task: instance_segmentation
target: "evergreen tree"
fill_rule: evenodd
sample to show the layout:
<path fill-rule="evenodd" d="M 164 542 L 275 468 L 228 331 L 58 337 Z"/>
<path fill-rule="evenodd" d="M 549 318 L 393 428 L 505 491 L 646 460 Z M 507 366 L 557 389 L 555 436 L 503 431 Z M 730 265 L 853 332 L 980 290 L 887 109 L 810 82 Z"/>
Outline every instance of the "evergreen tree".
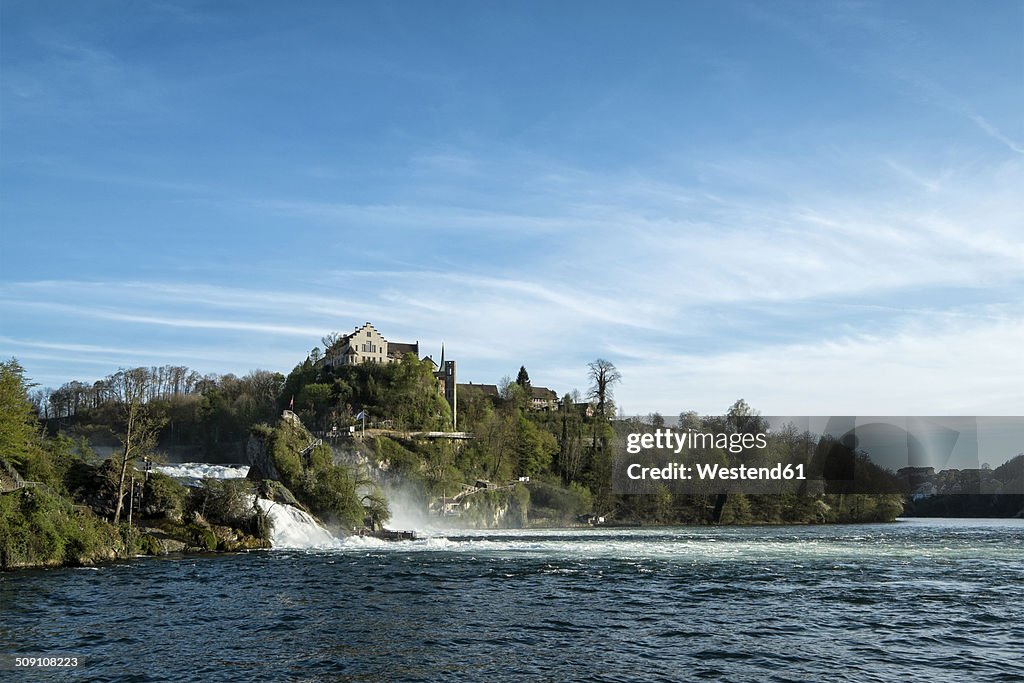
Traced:
<path fill-rule="evenodd" d="M 23 472 L 36 448 L 38 428 L 32 404 L 28 397 L 29 384 L 24 377 L 24 370 L 17 360 L 13 359 L 0 363 L 0 458 L 11 459 L 14 465 L 21 467 Z"/>

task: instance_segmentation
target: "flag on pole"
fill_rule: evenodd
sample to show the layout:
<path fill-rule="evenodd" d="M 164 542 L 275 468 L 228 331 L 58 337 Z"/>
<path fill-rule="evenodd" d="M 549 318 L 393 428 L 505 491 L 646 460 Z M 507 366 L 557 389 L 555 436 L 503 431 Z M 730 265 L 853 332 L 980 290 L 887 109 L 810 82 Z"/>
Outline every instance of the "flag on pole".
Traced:
<path fill-rule="evenodd" d="M 290 410 L 294 410 L 294 396 L 292 396 L 290 400 L 289 408 Z"/>
<path fill-rule="evenodd" d="M 361 410 L 355 417 L 354 419 L 357 420 L 365 419 L 366 416 L 365 411 Z"/>

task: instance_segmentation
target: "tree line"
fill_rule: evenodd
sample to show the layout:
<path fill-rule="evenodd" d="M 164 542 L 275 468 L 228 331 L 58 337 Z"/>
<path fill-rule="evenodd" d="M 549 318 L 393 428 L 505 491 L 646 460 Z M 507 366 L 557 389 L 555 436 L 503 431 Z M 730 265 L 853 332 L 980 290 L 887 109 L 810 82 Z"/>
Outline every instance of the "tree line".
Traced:
<path fill-rule="evenodd" d="M 130 373 L 138 377 L 145 376 L 146 400 L 171 399 L 201 393 L 207 386 L 218 381 L 217 375 L 204 376 L 186 366 L 164 365 L 121 370 L 91 384 L 74 380 L 65 383 L 58 388 L 34 388 L 30 394 L 30 399 L 42 419 L 74 417 L 79 410 L 99 408 L 102 404 L 116 400 L 116 386 L 123 381 L 124 373 Z"/>
<path fill-rule="evenodd" d="M 71 380 L 57 389 L 31 388 L 29 397 L 37 415 L 47 426 L 52 435 L 64 431 L 86 437 L 98 443 L 112 443 L 116 431 L 122 428 L 126 386 L 138 387 L 138 400 L 161 425 L 155 436 L 159 445 L 165 447 L 190 447 L 203 457 L 215 460 L 230 459 L 231 452 L 240 450 L 253 424 L 273 422 L 279 413 L 284 376 L 279 373 L 256 369 L 241 377 L 231 374 L 202 374 L 184 366 L 166 365 L 121 369 L 92 384 Z"/>
<path fill-rule="evenodd" d="M 139 459 L 152 454 L 157 434 L 165 425 L 165 417 L 154 410 L 159 401 L 149 389 L 150 374 L 144 369 L 116 372 L 105 387 L 109 394 L 102 406 L 113 422 L 118 445 L 110 458 L 98 458 L 85 438 L 75 441 L 63 432 L 48 436 L 39 420 L 38 406 L 29 396 L 34 388 L 15 359 L 0 363 L 0 570 L 22 567 L 88 563 L 145 553 L 155 554 L 172 550 L 231 550 L 269 546 L 270 521 L 254 504 L 246 482 L 222 482 L 190 490 L 168 476 L 136 469 Z"/>

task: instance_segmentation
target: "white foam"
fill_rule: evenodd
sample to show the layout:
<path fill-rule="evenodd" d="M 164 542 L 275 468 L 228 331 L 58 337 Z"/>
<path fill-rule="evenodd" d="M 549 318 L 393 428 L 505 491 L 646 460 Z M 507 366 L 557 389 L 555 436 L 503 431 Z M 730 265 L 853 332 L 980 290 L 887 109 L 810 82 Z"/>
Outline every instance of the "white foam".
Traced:
<path fill-rule="evenodd" d="M 177 479 L 197 480 L 206 478 L 213 479 L 237 479 L 246 477 L 250 469 L 248 465 L 218 465 L 206 463 L 181 463 L 181 464 L 153 466 L 153 470 Z"/>
<path fill-rule="evenodd" d="M 347 537 L 340 541 L 338 547 L 345 549 L 360 549 L 381 548 L 389 546 L 390 542 L 375 537 L 352 535 Z"/>
<path fill-rule="evenodd" d="M 260 498 L 257 503 L 273 522 L 273 529 L 271 543 L 274 548 L 309 549 L 342 548 L 343 541 L 335 537 L 314 518 L 305 512 L 287 504 Z"/>

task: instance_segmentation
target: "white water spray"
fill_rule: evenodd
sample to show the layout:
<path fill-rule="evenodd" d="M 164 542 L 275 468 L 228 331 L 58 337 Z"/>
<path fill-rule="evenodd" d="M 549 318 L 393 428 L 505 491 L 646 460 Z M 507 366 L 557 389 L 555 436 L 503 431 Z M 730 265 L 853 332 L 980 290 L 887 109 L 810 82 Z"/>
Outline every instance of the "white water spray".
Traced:
<path fill-rule="evenodd" d="M 273 521 L 273 529 L 271 543 L 274 548 L 309 549 L 341 547 L 342 541 L 334 536 L 309 514 L 290 505 L 261 498 L 256 501 L 260 508 Z"/>
<path fill-rule="evenodd" d="M 443 535 L 458 531 L 463 528 L 452 520 L 443 518 L 430 513 L 427 509 L 420 495 L 403 486 L 388 485 L 383 487 L 383 491 L 388 502 L 390 513 L 390 519 L 383 525 L 387 529 L 401 531 L 411 530 L 422 536 Z"/>
<path fill-rule="evenodd" d="M 206 463 L 183 463 L 179 464 L 154 466 L 153 470 L 177 479 L 192 480 L 200 480 L 205 478 L 214 479 L 232 479 L 245 478 L 250 470 L 249 465 L 218 465 Z"/>
<path fill-rule="evenodd" d="M 255 502 L 273 522 L 271 542 L 274 549 L 318 549 L 384 547 L 387 543 L 377 538 L 352 536 L 347 538 L 336 537 L 308 513 L 288 504 L 260 498 Z M 154 466 L 154 471 L 160 472 L 192 486 L 198 485 L 203 479 L 216 479 L 220 480 L 245 478 L 250 468 L 246 465 L 220 465 L 205 463 L 181 463 L 179 464 Z M 418 528 L 422 526 L 423 518 L 412 513 L 401 516 L 402 528 Z M 403 501 L 398 504 L 401 510 L 415 510 L 415 505 Z"/>

